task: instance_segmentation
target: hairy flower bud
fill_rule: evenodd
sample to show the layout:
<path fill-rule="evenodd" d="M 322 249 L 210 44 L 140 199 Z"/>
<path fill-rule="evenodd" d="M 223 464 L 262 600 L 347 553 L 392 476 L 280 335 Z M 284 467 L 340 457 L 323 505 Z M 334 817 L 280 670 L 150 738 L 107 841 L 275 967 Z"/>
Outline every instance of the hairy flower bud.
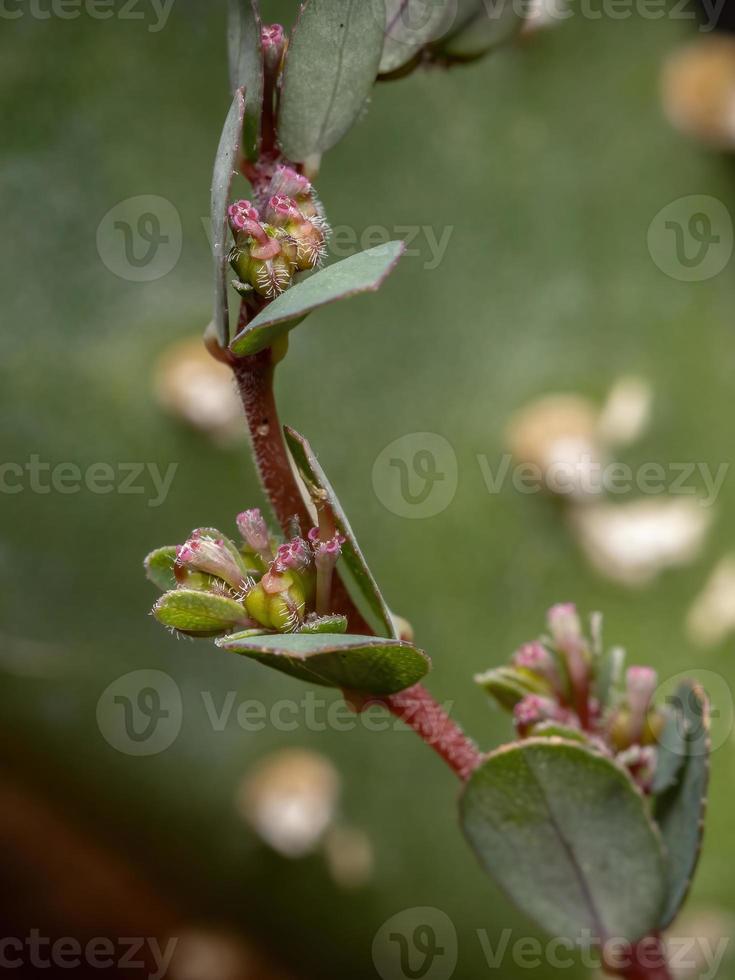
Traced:
<path fill-rule="evenodd" d="M 258 584 L 248 594 L 245 604 L 249 615 L 257 622 L 267 628 L 287 632 L 297 629 L 303 620 L 305 608 L 304 591 L 296 576 L 287 570 L 281 571 L 276 570 L 275 563 Z"/>
<path fill-rule="evenodd" d="M 236 521 L 239 532 L 249 549 L 269 563 L 272 559 L 272 553 L 267 525 L 259 508 L 252 508 L 238 514 Z"/>
<path fill-rule="evenodd" d="M 299 537 L 295 537 L 289 542 L 278 547 L 274 564 L 277 571 L 283 571 L 289 569 L 299 571 L 307 567 L 311 563 L 312 555 L 306 541 Z"/>
<path fill-rule="evenodd" d="M 245 571 L 223 539 L 217 539 L 196 530 L 185 543 L 177 549 L 176 563 L 188 569 L 213 575 L 220 579 L 237 592 L 246 589 L 249 584 Z"/>
<path fill-rule="evenodd" d="M 303 198 L 312 194 L 312 184 L 307 178 L 297 172 L 294 168 L 287 165 L 278 165 L 270 184 L 270 196 L 283 195 L 290 198 Z"/>
<path fill-rule="evenodd" d="M 230 205 L 228 209 L 228 221 L 233 235 L 236 239 L 239 234 L 244 232 L 248 223 L 259 222 L 259 216 L 257 211 L 250 201 L 244 200 L 240 200 Z"/>

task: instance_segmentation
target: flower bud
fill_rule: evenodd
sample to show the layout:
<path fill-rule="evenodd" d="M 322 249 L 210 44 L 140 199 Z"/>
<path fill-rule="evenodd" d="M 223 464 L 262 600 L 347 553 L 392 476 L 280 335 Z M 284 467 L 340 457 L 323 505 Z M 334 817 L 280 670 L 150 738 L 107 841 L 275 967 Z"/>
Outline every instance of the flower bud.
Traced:
<path fill-rule="evenodd" d="M 228 548 L 224 539 L 217 539 L 196 530 L 185 543 L 177 549 L 176 564 L 190 570 L 214 575 L 238 592 L 250 587 L 244 569 L 235 557 L 232 549 Z"/>
<path fill-rule="evenodd" d="M 555 644 L 564 650 L 570 645 L 579 645 L 583 638 L 580 620 L 575 605 L 571 603 L 561 603 L 550 608 L 547 614 L 547 624 Z"/>
<path fill-rule="evenodd" d="M 290 198 L 300 198 L 307 197 L 312 194 L 312 185 L 310 181 L 291 167 L 286 165 L 278 165 L 270 185 L 270 196 L 283 195 Z"/>
<path fill-rule="evenodd" d="M 228 219 L 231 231 L 235 239 L 240 234 L 244 232 L 248 223 L 259 222 L 259 216 L 257 211 L 250 201 L 245 200 L 241 200 L 230 205 L 228 209 Z"/>
<path fill-rule="evenodd" d="M 292 250 L 284 249 L 275 234 L 275 229 L 271 228 L 271 233 L 261 224 L 248 218 L 244 218 L 238 213 L 238 224 L 242 224 L 242 230 L 238 232 L 236 245 L 230 252 L 230 263 L 242 282 L 250 285 L 264 298 L 273 299 L 290 285 L 295 265 L 295 256 Z"/>
<path fill-rule="evenodd" d="M 248 614 L 257 622 L 267 628 L 285 632 L 296 630 L 304 618 L 305 600 L 302 587 L 294 575 L 287 571 L 277 572 L 272 566 L 259 583 L 248 594 L 245 603 Z"/>
<path fill-rule="evenodd" d="M 319 615 L 327 615 L 331 610 L 331 588 L 333 571 L 341 552 L 341 548 L 345 541 L 344 537 L 336 532 L 331 538 L 324 540 L 320 537 L 320 532 L 318 528 L 312 528 L 308 533 L 308 538 L 312 548 L 316 570 L 316 610 Z"/>
<path fill-rule="evenodd" d="M 273 226 L 280 228 L 285 226 L 289 220 L 302 220 L 302 216 L 293 199 L 283 194 L 280 194 L 271 196 L 267 204 L 264 212 L 266 221 Z"/>
<path fill-rule="evenodd" d="M 563 714 L 554 700 L 544 697 L 531 694 L 526 696 L 516 704 L 513 710 L 513 718 L 519 735 L 525 736 L 533 726 L 545 721 L 556 720 L 562 720 Z"/>
<path fill-rule="evenodd" d="M 528 671 L 544 679 L 558 695 L 563 692 L 563 687 L 555 658 L 540 642 L 531 642 L 520 647 L 513 656 L 512 661 L 515 666 Z"/>
<path fill-rule="evenodd" d="M 268 76 L 275 77 L 280 69 L 285 46 L 285 36 L 283 27 L 279 24 L 262 25 L 261 34 L 261 41 L 263 50 L 265 70 Z"/>
<path fill-rule="evenodd" d="M 298 571 L 305 569 L 311 563 L 312 555 L 306 542 L 301 537 L 295 537 L 289 542 L 278 547 L 274 564 L 277 571 L 283 571 L 287 569 Z"/>
<path fill-rule="evenodd" d="M 273 556 L 267 526 L 259 508 L 253 508 L 240 513 L 235 520 L 240 534 L 250 550 L 257 554 L 267 562 L 271 561 Z"/>

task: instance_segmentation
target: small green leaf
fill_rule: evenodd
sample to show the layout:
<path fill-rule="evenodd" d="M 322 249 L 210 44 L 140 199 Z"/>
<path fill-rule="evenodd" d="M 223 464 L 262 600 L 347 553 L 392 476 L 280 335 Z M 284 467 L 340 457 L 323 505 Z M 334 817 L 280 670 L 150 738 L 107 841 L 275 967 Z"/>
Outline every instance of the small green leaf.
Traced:
<path fill-rule="evenodd" d="M 671 923 L 685 900 L 699 856 L 703 831 L 709 772 L 710 739 L 709 734 L 709 709 L 706 693 L 694 682 L 681 684 L 670 703 L 677 716 L 677 728 L 673 733 L 664 729 L 659 749 L 660 759 L 665 760 L 667 754 L 675 754 L 683 749 L 684 757 L 676 782 L 655 799 L 654 816 L 661 830 L 667 853 L 668 887 L 666 904 L 659 925 L 662 930 Z"/>
<path fill-rule="evenodd" d="M 334 491 L 307 440 L 294 430 L 286 426 L 284 430 L 286 441 L 300 475 L 317 509 L 324 508 L 335 527 L 346 539 L 342 549 L 342 558 L 353 579 L 354 583 L 378 622 L 378 631 L 381 635 L 397 638 L 395 626 L 387 605 L 360 549 L 353 531 Z"/>
<path fill-rule="evenodd" d="M 151 552 L 144 560 L 146 575 L 151 582 L 164 592 L 175 589 L 177 585 L 174 571 L 176 560 L 177 546 L 165 546 Z"/>
<path fill-rule="evenodd" d="M 328 304 L 371 291 L 377 291 L 394 268 L 405 250 L 403 241 L 394 241 L 357 254 L 323 269 L 284 292 L 271 303 L 240 332 L 232 342 L 231 349 L 238 357 L 254 354 L 272 345 L 275 340 L 295 327 L 312 311 Z"/>
<path fill-rule="evenodd" d="M 229 0 L 228 13 L 228 48 L 231 89 L 233 94 L 242 87 L 247 94 L 244 123 L 244 150 L 249 160 L 256 160 L 259 153 L 264 81 L 264 66 L 261 36 L 261 22 L 255 0 Z"/>
<path fill-rule="evenodd" d="M 319 685 L 381 696 L 391 695 L 416 684 L 429 670 L 429 661 L 425 654 L 409 643 L 369 636 L 342 634 L 299 634 L 275 634 L 253 639 L 245 634 L 234 634 L 220 638 L 216 642 L 222 649 L 249 657 L 301 680 Z"/>
<path fill-rule="evenodd" d="M 186 634 L 199 637 L 214 636 L 239 625 L 243 626 L 250 623 L 243 606 L 233 599 L 201 591 L 186 589 L 180 589 L 166 593 L 154 605 L 152 612 L 156 619 L 165 626 Z"/>
<path fill-rule="evenodd" d="M 519 31 L 524 19 L 522 13 L 517 9 L 518 5 L 507 0 L 495 0 L 491 3 L 486 0 L 458 0 L 457 18 L 455 22 L 458 26 L 448 37 L 440 42 L 437 47 L 442 55 L 462 60 L 473 60 L 480 57 L 496 47 L 514 37 Z"/>
<path fill-rule="evenodd" d="M 511 711 L 519 701 L 529 694 L 535 694 L 549 696 L 551 692 L 551 688 L 548 682 L 538 675 L 527 669 L 520 667 L 501 666 L 497 668 L 493 668 L 481 674 L 475 675 L 474 680 L 485 692 L 496 700 L 500 706 Z"/>
<path fill-rule="evenodd" d="M 552 935 L 576 941 L 588 930 L 595 939 L 621 938 L 633 942 L 657 929 L 665 893 L 665 868 L 661 841 L 647 813 L 644 799 L 623 770 L 606 758 L 570 741 L 541 738 L 506 746 L 491 754 L 469 779 L 461 799 L 461 819 L 466 836 L 482 864 L 521 909 Z"/>
<path fill-rule="evenodd" d="M 296 162 L 302 162 L 312 155 L 323 153 L 337 143 L 351 127 L 363 109 L 377 75 L 382 51 L 385 22 L 384 0 L 305 0 L 287 49 L 279 111 L 278 127 L 279 139 L 285 156 Z"/>
<path fill-rule="evenodd" d="M 236 171 L 243 131 L 245 108 L 245 91 L 240 87 L 236 92 L 225 122 L 215 160 L 211 190 L 212 247 L 215 279 L 214 322 L 221 346 L 226 347 L 229 340 L 229 314 L 227 288 L 228 270 L 228 227 L 227 210 L 232 180 Z"/>
<path fill-rule="evenodd" d="M 454 0 L 434 0 L 428 6 L 426 0 L 386 0 L 386 24 L 383 48 L 379 69 L 381 74 L 386 74 L 396 71 L 411 61 L 421 48 L 443 36 L 451 26 L 454 18 Z"/>
<path fill-rule="evenodd" d="M 347 629 L 347 617 L 340 615 L 327 615 L 308 619 L 303 623 L 298 632 L 302 634 L 345 633 Z"/>

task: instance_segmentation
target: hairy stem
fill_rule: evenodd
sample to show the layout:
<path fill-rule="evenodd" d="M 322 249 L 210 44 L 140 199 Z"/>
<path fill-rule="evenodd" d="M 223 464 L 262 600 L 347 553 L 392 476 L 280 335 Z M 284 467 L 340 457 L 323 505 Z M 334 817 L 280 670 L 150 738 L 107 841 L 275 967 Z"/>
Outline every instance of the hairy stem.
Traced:
<path fill-rule="evenodd" d="M 450 767 L 462 781 L 466 781 L 482 760 L 482 756 L 475 744 L 450 717 L 444 709 L 420 683 L 413 687 L 381 700 L 388 710 L 414 730 Z"/>
<path fill-rule="evenodd" d="M 273 389 L 274 365 L 271 349 L 258 354 L 233 360 L 232 365 L 249 428 L 253 455 L 262 485 L 281 527 L 286 530 L 291 519 L 296 516 L 305 530 L 312 526 L 312 520 L 302 498 L 300 489 L 291 467 L 278 416 Z M 412 728 L 450 767 L 464 781 L 482 760 L 477 748 L 422 685 L 416 685 L 408 690 L 381 700 L 388 709 Z M 346 615 L 350 631 L 360 634 L 369 634 L 373 632 L 351 598 L 341 578 L 338 574 L 333 580 L 332 591 L 333 611 Z"/>
<path fill-rule="evenodd" d="M 260 353 L 236 360 L 232 365 L 250 432 L 252 452 L 265 494 L 270 502 L 279 524 L 284 530 L 292 518 L 297 517 L 303 529 L 308 529 L 312 522 L 291 469 L 274 398 L 273 385 L 274 367 L 270 347 Z"/>

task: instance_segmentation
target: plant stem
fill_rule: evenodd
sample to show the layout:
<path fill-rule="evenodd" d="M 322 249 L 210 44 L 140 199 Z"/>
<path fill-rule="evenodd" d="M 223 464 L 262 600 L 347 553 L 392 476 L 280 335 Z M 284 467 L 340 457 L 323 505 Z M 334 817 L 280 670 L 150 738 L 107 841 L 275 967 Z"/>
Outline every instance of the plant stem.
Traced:
<path fill-rule="evenodd" d="M 476 745 L 450 717 L 442 706 L 437 702 L 423 685 L 418 684 L 413 687 L 381 700 L 388 710 L 414 730 L 450 767 L 461 780 L 466 781 L 481 762 L 483 757 Z"/>
<path fill-rule="evenodd" d="M 304 531 L 312 526 L 312 519 L 303 501 L 299 487 L 291 467 L 278 416 L 273 389 L 274 365 L 271 349 L 255 355 L 232 360 L 231 365 L 235 376 L 250 432 L 253 456 L 263 487 L 281 527 L 286 530 L 291 519 L 297 516 Z M 422 685 L 417 685 L 396 695 L 378 700 L 413 729 L 450 767 L 462 780 L 466 780 L 482 759 L 478 749 Z M 373 632 L 355 605 L 341 578 L 338 574 L 332 581 L 332 598 L 334 611 L 347 615 L 350 631 L 360 634 L 369 634 Z"/>
<path fill-rule="evenodd" d="M 237 384 L 250 432 L 252 452 L 261 483 L 280 526 L 286 532 L 292 517 L 297 517 L 304 533 L 312 526 L 312 519 L 304 503 L 299 486 L 292 470 L 279 419 L 273 389 L 275 366 L 270 348 L 255 355 L 234 359 L 230 362 Z M 370 627 L 352 601 L 342 580 L 337 575 L 332 582 L 332 595 L 333 611 L 346 615 L 350 631 L 359 634 L 370 634 Z"/>
<path fill-rule="evenodd" d="M 252 452 L 264 491 L 282 528 L 286 528 L 295 515 L 304 529 L 311 527 L 312 522 L 291 469 L 274 398 L 273 385 L 274 367 L 270 347 L 260 353 L 235 360 L 232 367 L 237 383 L 250 432 Z"/>

